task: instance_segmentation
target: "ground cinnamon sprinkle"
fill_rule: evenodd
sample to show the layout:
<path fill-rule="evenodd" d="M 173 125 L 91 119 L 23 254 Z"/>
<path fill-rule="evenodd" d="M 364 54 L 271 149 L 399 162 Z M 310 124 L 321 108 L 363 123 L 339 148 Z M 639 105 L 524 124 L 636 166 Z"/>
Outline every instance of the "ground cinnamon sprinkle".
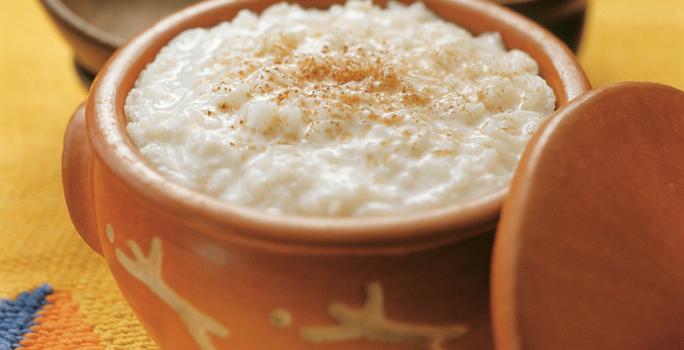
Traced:
<path fill-rule="evenodd" d="M 275 5 L 258 14 L 242 11 L 231 22 L 187 31 L 171 41 L 145 70 L 126 101 L 130 135 L 146 157 L 175 179 L 231 202 L 265 209 L 270 212 L 325 216 L 370 215 L 391 212 L 405 212 L 457 202 L 506 184 L 529 135 L 556 106 L 552 91 L 538 74 L 536 63 L 525 53 L 507 50 L 498 34 L 482 34 L 476 37 L 430 12 L 421 1 L 408 6 L 391 2 L 383 9 L 368 1 L 350 1 L 327 10 L 304 9 L 286 2 Z"/>
<path fill-rule="evenodd" d="M 289 105 L 294 101 L 301 108 L 305 108 L 306 103 L 301 100 L 302 95 L 309 97 L 310 104 L 322 108 L 330 118 L 348 121 L 352 119 L 351 115 L 360 113 L 362 109 L 368 106 L 428 106 L 430 96 L 425 96 L 404 81 L 395 64 L 386 62 L 380 56 L 381 52 L 370 52 L 361 46 L 353 47 L 345 45 L 335 51 L 325 44 L 319 53 L 311 54 L 296 53 L 297 44 L 289 38 L 284 45 L 279 44 L 275 51 L 261 48 L 256 55 L 265 55 L 278 56 L 270 61 L 270 65 L 254 69 L 250 76 L 246 74 L 252 67 L 252 61 L 247 61 L 248 65 L 237 70 L 238 78 L 253 82 L 249 90 L 252 95 L 273 95 L 271 101 L 277 106 Z M 379 121 L 388 126 L 398 125 L 402 119 L 396 115 L 381 120 L 374 112 L 369 117 L 369 121 Z M 333 138 L 348 137 L 342 126 L 325 129 L 326 135 Z M 278 135 L 273 123 L 261 129 L 262 137 L 272 138 Z M 225 102 L 217 105 L 218 111 L 227 112 L 231 109 Z M 223 86 L 213 90 L 232 90 Z M 317 120 L 310 118 L 308 126 Z M 335 113 L 331 107 L 335 106 Z"/>

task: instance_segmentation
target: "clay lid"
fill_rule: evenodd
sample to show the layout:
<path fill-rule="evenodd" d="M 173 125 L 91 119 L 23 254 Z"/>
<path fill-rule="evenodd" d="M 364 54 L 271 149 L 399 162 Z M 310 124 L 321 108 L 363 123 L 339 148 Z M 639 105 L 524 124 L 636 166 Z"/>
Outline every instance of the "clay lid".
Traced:
<path fill-rule="evenodd" d="M 660 85 L 641 83 L 627 83 L 589 92 L 560 110 L 529 145 L 514 179 L 511 191 L 505 202 L 498 231 L 493 265 L 493 314 L 496 341 L 498 350 L 521 349 L 684 349 L 684 92 Z"/>

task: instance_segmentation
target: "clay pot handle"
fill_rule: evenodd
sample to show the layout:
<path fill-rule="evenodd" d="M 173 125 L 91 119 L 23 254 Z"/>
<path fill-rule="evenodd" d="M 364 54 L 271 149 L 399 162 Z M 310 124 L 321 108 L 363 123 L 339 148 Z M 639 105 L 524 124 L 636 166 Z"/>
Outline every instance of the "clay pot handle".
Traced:
<path fill-rule="evenodd" d="M 76 229 L 86 243 L 101 256 L 101 248 L 97 233 L 97 228 L 93 203 L 92 184 L 92 174 L 93 152 L 88 139 L 85 121 L 85 104 L 81 104 L 74 113 L 69 123 L 65 134 L 62 158 L 62 177 L 64 193 L 70 217 Z"/>

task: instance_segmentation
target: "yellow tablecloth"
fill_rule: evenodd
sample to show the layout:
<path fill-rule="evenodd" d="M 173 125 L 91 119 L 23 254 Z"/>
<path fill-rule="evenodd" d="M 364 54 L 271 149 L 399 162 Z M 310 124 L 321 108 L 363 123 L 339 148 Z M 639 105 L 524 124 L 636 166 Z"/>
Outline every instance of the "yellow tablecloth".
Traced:
<path fill-rule="evenodd" d="M 68 292 L 85 325 L 89 325 L 104 349 L 141 349 L 154 348 L 120 294 L 104 262 L 78 238 L 69 220 L 62 195 L 60 173 L 60 159 L 63 132 L 73 108 L 86 97 L 86 90 L 74 74 L 71 53 L 36 1 L 19 1 L 1 0 L 0 8 L 0 298 L 11 298 L 17 293 L 48 282 L 56 291 Z M 659 81 L 684 89 L 684 0 L 596 0 L 591 2 L 585 36 L 580 55 L 582 63 L 595 86 L 627 80 Z"/>

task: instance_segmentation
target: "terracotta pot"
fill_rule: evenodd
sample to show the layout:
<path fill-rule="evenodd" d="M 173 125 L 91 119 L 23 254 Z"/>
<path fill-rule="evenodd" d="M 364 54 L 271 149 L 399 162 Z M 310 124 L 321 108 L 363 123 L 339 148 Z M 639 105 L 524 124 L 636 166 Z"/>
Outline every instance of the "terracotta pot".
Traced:
<path fill-rule="evenodd" d="M 274 0 L 223 0 L 200 3 L 164 19 L 126 44 L 106 65 L 93 86 L 86 105 L 77 110 L 66 133 L 63 160 L 64 189 L 72 220 L 86 242 L 105 257 L 119 286 L 148 332 L 165 349 L 352 349 L 363 350 L 420 348 L 439 349 L 486 349 L 492 346 L 489 312 L 488 279 L 493 231 L 506 188 L 469 203 L 409 215 L 380 218 L 335 219 L 267 215 L 252 209 L 231 205 L 175 184 L 158 173 L 142 158 L 125 132 L 124 100 L 141 70 L 170 39 L 187 28 L 213 25 L 232 18 L 239 9 L 263 10 Z M 538 25 L 498 5 L 472 0 L 429 0 L 427 6 L 447 20 L 456 22 L 474 32 L 500 31 L 508 47 L 525 50 L 539 62 L 542 73 L 557 94 L 559 107 L 589 89 L 589 83 L 572 53 L 561 42 Z M 298 1 L 305 6 L 327 7 L 335 1 Z"/>

